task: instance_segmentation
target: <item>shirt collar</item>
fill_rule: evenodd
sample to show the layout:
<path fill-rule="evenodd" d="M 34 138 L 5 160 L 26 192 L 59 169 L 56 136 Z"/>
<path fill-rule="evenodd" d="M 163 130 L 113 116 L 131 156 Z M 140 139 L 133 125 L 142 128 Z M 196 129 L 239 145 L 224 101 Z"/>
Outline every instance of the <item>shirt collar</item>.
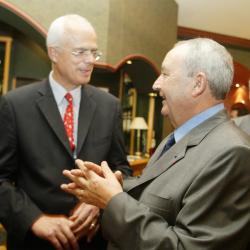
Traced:
<path fill-rule="evenodd" d="M 66 93 L 68 93 L 68 92 L 63 86 L 54 79 L 52 75 L 53 71 L 51 71 L 49 75 L 49 79 L 50 85 L 56 101 L 57 105 L 60 105 L 63 101 Z M 81 86 L 78 86 L 78 87 L 70 91 L 69 92 L 72 96 L 73 98 L 73 102 L 74 106 L 78 106 L 80 102 L 81 96 Z"/>
<path fill-rule="evenodd" d="M 194 128 L 220 111 L 224 109 L 224 105 L 225 104 L 221 103 L 207 109 L 204 111 L 196 115 L 190 119 L 181 126 L 174 131 L 174 133 L 175 141 L 177 142 L 180 140 Z"/>

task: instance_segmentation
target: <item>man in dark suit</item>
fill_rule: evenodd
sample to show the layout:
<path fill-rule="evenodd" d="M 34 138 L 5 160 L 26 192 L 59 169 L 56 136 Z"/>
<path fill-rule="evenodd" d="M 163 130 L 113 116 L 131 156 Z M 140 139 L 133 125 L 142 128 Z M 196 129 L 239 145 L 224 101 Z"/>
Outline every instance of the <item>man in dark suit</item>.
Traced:
<path fill-rule="evenodd" d="M 120 106 L 117 98 L 105 92 L 87 84 L 90 79 L 94 64 L 100 55 L 97 49 L 97 41 L 96 34 L 91 24 L 85 19 L 77 15 L 68 15 L 56 19 L 51 25 L 48 32 L 47 41 L 48 54 L 52 63 L 52 70 L 48 79 L 10 92 L 5 96 L 1 98 L 0 111 L 0 221 L 5 227 L 8 233 L 8 249 L 30 249 L 34 250 L 61 249 L 102 249 L 98 240 L 94 240 L 89 244 L 86 240 L 90 240 L 99 228 L 98 222 L 99 208 L 78 201 L 74 196 L 67 194 L 60 189 L 60 184 L 67 180 L 62 175 L 62 169 L 74 169 L 74 159 L 79 158 L 92 161 L 99 164 L 104 160 L 108 161 L 112 169 L 122 171 L 124 175 L 130 175 L 130 170 L 126 158 L 121 127 L 121 119 Z"/>
<path fill-rule="evenodd" d="M 167 54 L 162 64 L 161 74 L 154 84 L 153 89 L 158 91 L 162 99 L 162 114 L 169 117 L 175 128 L 174 132 L 161 143 L 149 162 L 141 177 L 125 180 L 123 188 L 117 179 L 118 174 L 114 175 L 105 162 L 100 167 L 95 164 L 76 160 L 81 170 L 64 171 L 65 175 L 74 181 L 69 184 L 63 184 L 61 188 L 92 204 L 104 209 L 101 223 L 104 235 L 110 242 L 108 249 L 175 250 L 198 250 L 202 249 L 211 250 L 245 250 L 249 239 L 250 223 L 250 140 L 248 136 L 238 129 L 228 116 L 224 108 L 223 102 L 230 88 L 233 76 L 233 63 L 231 57 L 224 47 L 212 40 L 203 38 L 198 38 L 177 43 L 175 47 Z"/>

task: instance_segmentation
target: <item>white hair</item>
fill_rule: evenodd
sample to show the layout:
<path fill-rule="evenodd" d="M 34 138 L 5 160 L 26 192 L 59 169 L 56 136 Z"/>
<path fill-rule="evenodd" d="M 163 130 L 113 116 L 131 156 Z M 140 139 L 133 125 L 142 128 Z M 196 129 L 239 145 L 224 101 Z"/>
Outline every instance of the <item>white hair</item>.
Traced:
<path fill-rule="evenodd" d="M 211 39 L 205 38 L 196 38 L 188 40 L 179 42 L 174 46 L 176 47 L 186 45 L 188 49 L 184 57 L 184 62 L 189 76 L 193 76 L 199 72 L 205 73 L 208 80 L 208 83 L 212 94 L 216 99 L 220 100 L 225 98 L 230 89 L 232 83 L 234 71 L 232 56 L 230 54 L 223 46 Z"/>
<path fill-rule="evenodd" d="M 62 42 L 65 37 L 67 28 L 74 27 L 81 27 L 88 28 L 94 30 L 93 26 L 91 24 L 88 20 L 81 16 L 76 14 L 69 14 L 59 17 L 52 22 L 48 30 L 46 42 L 47 48 L 50 47 L 54 47 L 59 46 L 63 43 Z"/>

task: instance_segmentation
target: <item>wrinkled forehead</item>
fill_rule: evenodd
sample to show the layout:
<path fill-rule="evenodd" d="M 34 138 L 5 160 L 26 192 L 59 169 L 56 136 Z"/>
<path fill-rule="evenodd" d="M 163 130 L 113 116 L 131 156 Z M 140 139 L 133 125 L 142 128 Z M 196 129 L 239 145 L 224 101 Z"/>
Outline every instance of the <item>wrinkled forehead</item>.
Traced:
<path fill-rule="evenodd" d="M 66 45 L 72 47 L 85 47 L 88 45 L 95 47 L 97 46 L 97 37 L 95 32 L 93 28 L 87 26 L 87 27 L 82 26 L 78 26 L 74 27 L 70 26 L 69 27 L 65 27 L 64 33 L 65 31 L 65 33 L 63 41 L 64 45 Z"/>
<path fill-rule="evenodd" d="M 162 68 L 171 68 L 176 66 L 177 67 L 183 67 L 185 64 L 184 60 L 185 60 L 187 52 L 187 46 L 179 45 L 175 47 L 168 52 L 165 57 L 162 64 Z"/>

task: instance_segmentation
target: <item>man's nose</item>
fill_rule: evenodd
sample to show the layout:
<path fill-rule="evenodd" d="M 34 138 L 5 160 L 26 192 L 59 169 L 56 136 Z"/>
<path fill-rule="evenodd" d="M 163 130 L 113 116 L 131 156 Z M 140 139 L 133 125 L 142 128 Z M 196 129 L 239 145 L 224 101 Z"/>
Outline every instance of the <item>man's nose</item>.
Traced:
<path fill-rule="evenodd" d="M 97 61 L 96 60 L 93 54 L 91 53 L 87 53 L 89 54 L 85 55 L 84 62 L 88 64 L 93 64 Z"/>
<path fill-rule="evenodd" d="M 153 90 L 155 91 L 159 91 L 160 89 L 160 87 L 159 78 L 157 78 L 152 87 Z"/>

